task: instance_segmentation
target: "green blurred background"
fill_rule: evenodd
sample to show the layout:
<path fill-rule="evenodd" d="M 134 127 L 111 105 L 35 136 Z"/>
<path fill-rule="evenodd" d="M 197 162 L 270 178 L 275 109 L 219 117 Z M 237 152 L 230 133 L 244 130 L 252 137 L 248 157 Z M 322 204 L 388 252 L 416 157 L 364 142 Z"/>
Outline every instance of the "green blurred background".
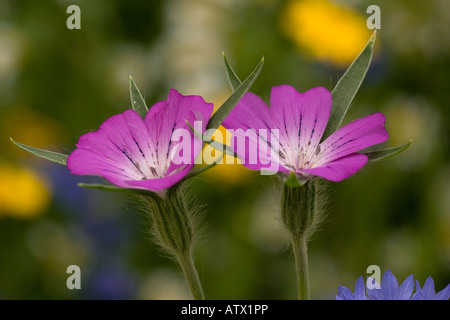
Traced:
<path fill-rule="evenodd" d="M 219 106 L 230 93 L 223 67 L 222 50 L 241 78 L 245 78 L 264 55 L 265 61 L 263 71 L 251 90 L 267 100 L 272 86 L 289 83 L 302 92 L 314 86 L 332 87 L 364 46 L 372 33 L 366 26 L 366 7 L 374 3 L 381 7 L 381 28 L 378 32 L 375 56 L 366 78 L 346 118 L 347 122 L 374 112 L 383 112 L 387 115 L 388 147 L 414 140 L 412 146 L 399 156 L 368 165 L 350 179 L 331 185 L 326 219 L 310 243 L 311 295 L 313 299 L 334 299 L 339 284 L 353 288 L 357 278 L 371 265 L 379 265 L 383 274 L 389 268 L 401 282 L 411 273 L 423 284 L 427 276 L 433 276 L 438 291 L 450 282 L 450 217 L 449 114 L 450 34 L 450 2 L 446 0 L 415 1 L 237 0 L 168 0 L 164 1 L 86 0 L 0 0 L 0 299 L 181 299 L 191 297 L 178 268 L 148 238 L 146 218 L 130 197 L 77 187 L 78 182 L 99 181 L 95 178 L 70 175 L 65 167 L 38 159 L 14 146 L 8 137 L 32 146 L 69 153 L 73 149 L 80 135 L 98 128 L 105 119 L 130 107 L 128 77 L 132 75 L 150 105 L 166 98 L 172 86 L 184 94 L 198 94 Z M 278 196 L 275 179 L 245 169 L 239 165 L 221 165 L 203 174 L 192 185 L 199 202 L 205 205 L 203 241 L 196 247 L 195 258 L 207 299 L 296 299 L 294 262 L 276 211 Z M 67 290 L 67 267 L 73 264 L 81 267 L 82 290 Z M 68 30 L 66 8 L 72 4 L 81 7 L 81 30 Z"/>

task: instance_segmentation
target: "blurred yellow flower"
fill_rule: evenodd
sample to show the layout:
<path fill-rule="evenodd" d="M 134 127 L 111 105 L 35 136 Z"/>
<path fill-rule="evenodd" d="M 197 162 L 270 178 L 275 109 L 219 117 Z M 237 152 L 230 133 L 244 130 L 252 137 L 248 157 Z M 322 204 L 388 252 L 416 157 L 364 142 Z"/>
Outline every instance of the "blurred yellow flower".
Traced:
<path fill-rule="evenodd" d="M 39 148 L 50 149 L 50 145 L 56 140 L 56 137 L 64 136 L 64 127 L 56 120 L 36 110 L 18 105 L 14 105 L 2 111 L 0 115 L 0 134 L 6 138 L 0 140 L 0 146 L 2 150 L 11 155 L 30 157 L 31 155 L 12 144 L 8 137 L 12 137 L 16 141 Z"/>
<path fill-rule="evenodd" d="M 328 0 L 290 0 L 286 4 L 281 16 L 281 27 L 286 36 L 292 39 L 301 50 L 305 50 L 319 60 L 332 62 L 337 65 L 346 66 L 353 61 L 364 47 L 372 32 L 366 27 L 366 20 L 364 16 L 348 7 L 333 2 Z"/>
<path fill-rule="evenodd" d="M 215 161 L 219 163 L 214 167 L 206 171 L 205 176 L 212 180 L 229 185 L 237 184 L 241 184 L 251 176 L 251 171 L 241 165 L 241 160 L 232 156 L 227 154 L 223 155 L 223 160 L 219 160 L 223 153 L 206 144 L 202 151 L 203 161 L 204 164 L 210 164 Z M 222 126 L 218 127 L 211 139 L 230 146 L 232 134 Z M 222 103 L 214 103 L 215 107 L 213 112 L 217 111 L 217 110 Z"/>
<path fill-rule="evenodd" d="M 27 168 L 19 167 L 0 162 L 0 215 L 7 215 L 19 218 L 33 218 L 41 214 L 48 205 L 50 201 L 51 196 L 49 187 L 45 181 L 37 174 L 33 171 Z"/>

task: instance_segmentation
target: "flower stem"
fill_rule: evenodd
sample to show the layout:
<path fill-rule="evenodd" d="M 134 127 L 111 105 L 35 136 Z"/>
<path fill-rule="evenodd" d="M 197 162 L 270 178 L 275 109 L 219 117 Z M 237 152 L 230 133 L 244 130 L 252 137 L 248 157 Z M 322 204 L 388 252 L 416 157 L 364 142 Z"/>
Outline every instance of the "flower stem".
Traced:
<path fill-rule="evenodd" d="M 184 255 L 185 254 L 178 254 L 176 258 L 180 266 L 188 284 L 193 297 L 196 300 L 205 300 L 205 298 L 199 277 L 193 260 L 192 255 L 188 254 Z"/>
<path fill-rule="evenodd" d="M 297 275 L 298 293 L 299 300 L 310 300 L 309 285 L 309 274 L 308 261 L 307 244 L 307 240 L 303 238 L 299 239 L 294 239 L 292 242 L 295 262 L 295 266 Z"/>
<path fill-rule="evenodd" d="M 179 184 L 165 191 L 164 196 L 148 197 L 141 197 L 143 203 L 148 205 L 149 211 L 149 215 L 152 221 L 153 227 L 151 230 L 155 242 L 160 245 L 163 250 L 174 258 L 181 268 L 194 299 L 199 300 L 205 300 L 205 298 L 198 274 L 193 259 L 193 248 L 197 235 L 197 225 L 195 211 L 196 209 L 189 205 L 183 192 L 184 189 Z"/>
<path fill-rule="evenodd" d="M 305 184 L 298 187 L 292 187 L 285 184 L 283 190 L 281 202 L 281 215 L 284 223 L 290 236 L 295 260 L 295 267 L 297 275 L 298 293 L 299 300 L 307 300 L 310 298 L 309 285 L 308 257 L 307 248 L 308 240 L 314 232 L 316 224 L 320 221 L 320 217 L 318 216 L 317 199 L 318 194 L 316 189 L 317 185 L 315 181 L 309 181 Z"/>

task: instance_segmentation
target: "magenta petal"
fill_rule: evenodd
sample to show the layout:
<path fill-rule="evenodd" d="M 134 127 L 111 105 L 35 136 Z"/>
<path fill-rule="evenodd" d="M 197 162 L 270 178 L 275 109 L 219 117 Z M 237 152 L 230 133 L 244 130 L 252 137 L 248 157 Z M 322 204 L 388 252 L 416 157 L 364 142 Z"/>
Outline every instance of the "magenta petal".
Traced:
<path fill-rule="evenodd" d="M 68 157 L 67 165 L 72 174 L 105 176 L 105 174 L 114 176 L 118 179 L 128 180 L 131 179 L 139 179 L 145 176 L 144 167 L 150 167 L 142 165 L 152 161 L 147 155 L 150 153 L 147 142 L 149 135 L 143 121 L 135 111 L 128 110 L 120 114 L 113 116 L 106 120 L 100 127 L 98 131 L 85 134 L 79 138 L 76 150 Z"/>
<path fill-rule="evenodd" d="M 340 181 L 347 178 L 351 176 L 363 167 L 367 163 L 368 159 L 367 155 L 359 154 L 355 153 L 325 164 L 326 165 L 300 170 L 312 175 L 321 177 L 331 181 Z"/>
<path fill-rule="evenodd" d="M 194 166 L 194 164 L 185 166 L 182 170 L 175 173 L 170 174 L 162 178 L 156 179 L 135 180 L 125 181 L 131 187 L 137 187 L 147 189 L 152 191 L 156 191 L 168 188 L 174 185 L 187 175 L 187 174 Z"/>
<path fill-rule="evenodd" d="M 385 116 L 381 113 L 376 113 L 354 121 L 339 129 L 330 136 L 320 145 L 321 150 L 315 163 L 320 166 L 373 145 L 381 143 L 388 139 L 388 134 L 385 128 Z"/>
<path fill-rule="evenodd" d="M 194 165 L 195 154 L 201 151 L 202 142 L 196 137 L 198 144 L 193 143 L 194 135 L 186 124 L 186 120 L 193 124 L 196 120 L 201 121 L 201 130 L 204 131 L 214 105 L 205 102 L 200 96 L 183 96 L 175 90 L 171 90 L 168 100 L 157 103 L 149 111 L 144 121 L 134 110 L 128 110 L 106 120 L 96 132 L 88 133 L 80 137 L 77 148 L 68 158 L 67 165 L 71 172 L 75 174 L 101 176 L 118 186 L 126 188 L 146 188 L 154 191 L 169 187 L 181 180 Z M 175 129 L 184 129 L 183 133 L 188 147 L 193 149 L 189 154 L 191 158 L 184 164 L 173 164 L 171 151 L 180 145 L 172 141 L 172 135 Z"/>
<path fill-rule="evenodd" d="M 266 129 L 270 131 L 270 129 L 278 128 L 279 124 L 276 120 L 270 109 L 262 99 L 253 93 L 246 93 L 232 110 L 223 122 L 222 125 L 227 129 L 243 129 L 244 131 L 248 129 L 253 129 L 257 131 L 260 129 Z"/>
<path fill-rule="evenodd" d="M 152 106 L 146 116 L 145 122 L 150 132 L 157 131 L 159 137 L 162 138 L 165 133 L 170 137 L 174 127 L 177 128 L 184 128 L 190 130 L 186 123 L 187 121 L 194 111 L 201 114 L 204 120 L 207 122 L 211 115 L 213 108 L 213 104 L 205 102 L 202 97 L 193 95 L 189 96 L 183 96 L 176 89 L 171 89 L 167 101 L 159 102 Z M 207 123 L 203 123 L 205 128 Z"/>
<path fill-rule="evenodd" d="M 158 152 L 158 159 L 164 159 L 170 161 L 170 157 L 174 144 L 171 143 L 172 133 L 177 129 L 183 129 L 191 135 L 191 138 L 198 142 L 199 138 L 195 137 L 186 122 L 187 121 L 194 127 L 194 121 L 201 121 L 202 133 L 205 130 L 213 109 L 213 104 L 205 102 L 201 96 L 183 96 L 176 89 L 171 89 L 169 96 L 167 101 L 159 102 L 151 107 L 145 119 L 145 121 L 148 131 L 152 133 L 152 143 Z M 201 150 L 201 143 L 192 143 L 192 148 L 190 163 L 194 163 L 195 158 Z M 172 170 L 176 167 L 172 163 Z"/>
<path fill-rule="evenodd" d="M 275 172 L 282 171 L 290 171 L 282 165 L 277 152 L 272 148 L 273 144 L 278 143 L 277 138 L 272 136 L 270 132 L 260 133 L 258 136 L 255 131 L 250 130 L 246 131 L 242 129 L 236 129 L 231 140 L 231 147 L 238 155 L 243 165 L 252 170 L 263 170 Z"/>
<path fill-rule="evenodd" d="M 149 135 L 142 119 L 134 110 L 126 110 L 125 112 L 111 117 L 104 122 L 97 131 L 88 133 L 81 136 L 77 144 L 77 147 L 95 152 L 101 154 L 118 162 L 129 163 L 128 157 L 143 159 L 141 150 L 148 151 L 147 141 L 149 140 Z M 123 153 L 125 149 L 128 153 Z"/>
<path fill-rule="evenodd" d="M 293 162 L 298 163 L 300 153 L 305 158 L 309 159 L 314 154 L 323 134 L 329 119 L 332 103 L 332 97 L 330 92 L 326 89 L 322 87 L 313 88 L 303 93 L 298 92 L 296 89 L 288 85 L 282 85 L 272 88 L 270 102 L 272 112 L 279 114 L 284 124 L 283 128 L 286 135 L 286 141 L 281 141 L 282 144 L 287 143 L 287 147 L 298 157 Z"/>
<path fill-rule="evenodd" d="M 274 115 L 270 109 L 261 98 L 252 93 L 246 93 L 236 106 L 233 109 L 222 124 L 226 129 L 230 130 L 233 134 L 231 141 L 231 147 L 239 156 L 244 166 L 250 169 L 255 170 L 267 169 L 269 171 L 285 171 L 288 170 L 280 165 L 279 157 L 277 148 L 273 149 L 272 146 L 279 146 L 281 138 L 279 135 L 272 135 L 272 129 L 278 129 L 280 124 L 276 115 Z"/>
<path fill-rule="evenodd" d="M 77 149 L 72 152 L 67 161 L 67 165 L 72 174 L 87 175 L 102 176 L 114 184 L 121 187 L 127 187 L 125 180 L 129 179 L 133 176 L 133 172 L 124 171 L 118 164 L 112 161 L 105 161 L 105 157 L 88 150 L 82 149 Z"/>

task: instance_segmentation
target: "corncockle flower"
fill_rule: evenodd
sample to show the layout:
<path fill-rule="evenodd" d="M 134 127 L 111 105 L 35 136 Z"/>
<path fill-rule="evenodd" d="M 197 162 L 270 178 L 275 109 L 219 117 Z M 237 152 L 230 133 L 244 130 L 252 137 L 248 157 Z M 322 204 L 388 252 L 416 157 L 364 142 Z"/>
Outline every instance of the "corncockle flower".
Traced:
<path fill-rule="evenodd" d="M 255 94 L 247 93 L 230 113 L 223 123 L 224 128 L 232 129 L 231 149 L 241 158 L 243 166 L 255 170 L 275 170 L 286 176 L 295 175 L 299 182 L 296 186 L 284 184 L 281 202 L 281 217 L 288 232 L 293 248 L 297 274 L 299 299 L 309 299 L 307 243 L 320 219 L 322 200 L 318 200 L 319 187 L 314 178 L 319 177 L 332 181 L 340 181 L 349 177 L 362 168 L 368 161 L 368 156 L 357 152 L 370 146 L 387 141 L 388 135 L 384 127 L 385 119 L 384 114 L 376 113 L 352 122 L 339 129 L 322 141 L 323 136 L 331 114 L 332 96 L 328 90 L 322 87 L 314 88 L 302 93 L 287 84 L 272 88 L 269 107 Z M 263 133 L 268 130 L 272 133 L 269 140 L 268 135 Z M 245 148 L 239 146 L 246 141 Z"/>
<path fill-rule="evenodd" d="M 128 110 L 106 120 L 97 131 L 88 133 L 80 137 L 76 148 L 67 159 L 67 165 L 72 174 L 101 176 L 120 188 L 148 190 L 139 199 L 147 210 L 152 222 L 152 234 L 155 241 L 179 263 L 195 299 L 204 299 L 203 290 L 192 257 L 192 247 L 196 237 L 196 209 L 192 207 L 181 186 L 180 182 L 195 165 L 195 158 L 202 148 L 202 141 L 190 131 L 187 122 L 194 123 L 198 130 L 204 131 L 212 113 L 213 105 L 205 102 L 200 96 L 183 96 L 172 88 L 166 101 L 158 102 L 150 108 L 143 119 L 144 114 L 139 114 L 134 110 Z"/>
<path fill-rule="evenodd" d="M 428 277 L 423 287 L 424 288 L 421 288 L 419 283 L 416 279 L 416 291 L 411 298 L 411 300 L 449 300 L 450 296 L 450 284 L 447 285 L 444 289 L 437 293 L 435 292 L 434 283 L 433 279 L 430 277 Z"/>
<path fill-rule="evenodd" d="M 88 133 L 80 137 L 76 149 L 69 155 L 25 145 L 15 141 L 11 137 L 12 142 L 21 148 L 37 156 L 68 167 L 72 174 L 101 176 L 114 185 L 90 184 L 80 184 L 80 186 L 136 194 L 142 204 L 141 208 L 146 209 L 152 222 L 150 231 L 155 242 L 160 245 L 165 253 L 171 255 L 181 268 L 192 294 L 195 299 L 205 299 L 203 291 L 193 259 L 193 246 L 198 236 L 198 215 L 199 207 L 192 199 L 192 194 L 186 194 L 185 180 L 210 168 L 212 164 L 189 173 L 196 163 L 202 164 L 196 159 L 207 139 L 203 137 L 207 128 L 211 130 L 221 125 L 223 119 L 250 87 L 260 73 L 264 58 L 247 78 L 244 83 L 240 83 L 236 89 L 212 117 L 213 104 L 207 103 L 199 96 L 183 96 L 172 88 L 167 100 L 156 103 L 149 110 L 139 90 L 130 76 L 130 92 L 132 109 L 111 117 L 104 122 L 97 131 Z M 198 132 L 203 138 L 197 137 Z"/>
<path fill-rule="evenodd" d="M 72 174 L 101 176 L 120 187 L 146 189 L 153 191 L 159 191 L 169 188 L 182 179 L 194 166 L 194 160 L 197 154 L 201 151 L 202 143 L 194 143 L 194 139 L 201 140 L 190 133 L 191 143 L 190 161 L 179 163 L 173 162 L 173 155 L 177 153 L 176 147 L 180 145 L 173 142 L 172 135 L 176 129 L 185 129 L 185 132 L 190 132 L 185 120 L 192 123 L 200 121 L 204 132 L 214 105 L 205 102 L 200 96 L 183 96 L 173 89 L 169 93 L 167 101 L 161 101 L 152 106 L 143 120 L 138 113 L 131 109 L 107 119 L 97 131 L 84 134 L 79 139 L 76 150 L 71 153 L 67 161 L 67 165 Z"/>
<path fill-rule="evenodd" d="M 283 85 L 272 88 L 270 100 L 270 108 L 255 94 L 247 93 L 230 113 L 222 125 L 228 129 L 234 129 L 234 134 L 232 142 L 240 138 L 248 138 L 250 147 L 243 149 L 232 143 L 232 147 L 242 160 L 243 165 L 250 169 L 263 170 L 269 167 L 273 168 L 275 163 L 278 170 L 285 173 L 294 172 L 301 180 L 305 181 L 317 176 L 333 181 L 339 181 L 349 177 L 362 168 L 368 162 L 368 156 L 356 152 L 387 140 L 388 136 L 384 126 L 385 120 L 384 114 L 376 113 L 352 122 L 341 128 L 321 142 L 322 137 L 329 119 L 332 103 L 331 93 L 327 89 L 319 87 L 300 93 L 294 88 L 288 85 Z M 271 141 L 266 137 L 258 137 L 258 140 L 250 138 L 249 132 L 260 132 L 260 129 L 278 130 L 280 139 Z M 245 160 L 252 158 L 255 151 L 259 156 L 255 164 Z M 274 150 L 273 144 L 280 150 Z"/>
<path fill-rule="evenodd" d="M 357 280 L 354 293 L 349 289 L 339 285 L 338 291 L 338 295 L 336 295 L 336 300 L 448 300 L 450 296 L 450 284 L 443 290 L 436 294 L 434 288 L 434 283 L 431 277 L 428 278 L 422 290 L 419 284 L 416 280 L 416 291 L 413 295 L 414 285 L 413 275 L 408 276 L 400 286 L 399 286 L 396 278 L 389 269 L 387 270 L 384 275 L 380 285 L 376 288 L 366 287 L 362 276 Z"/>

